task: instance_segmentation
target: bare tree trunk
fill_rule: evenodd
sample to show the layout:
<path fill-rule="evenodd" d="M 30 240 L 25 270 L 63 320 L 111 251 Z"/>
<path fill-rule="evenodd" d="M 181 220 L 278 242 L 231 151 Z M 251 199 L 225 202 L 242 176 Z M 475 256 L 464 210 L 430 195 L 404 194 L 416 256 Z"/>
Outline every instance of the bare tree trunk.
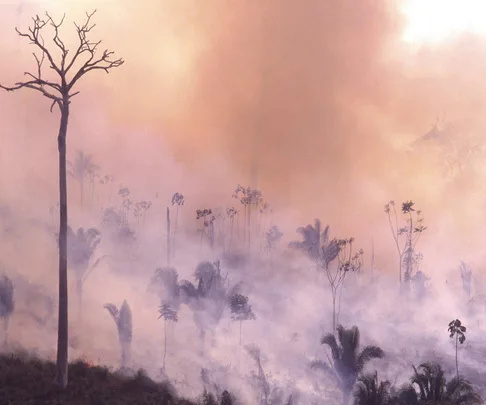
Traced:
<path fill-rule="evenodd" d="M 178 215 L 179 205 L 177 205 L 176 208 L 176 214 L 174 226 L 173 237 L 172 249 L 173 251 L 173 256 L 175 259 L 176 251 L 176 238 L 178 223 Z"/>
<path fill-rule="evenodd" d="M 170 211 L 168 207 L 167 208 L 166 214 L 167 220 L 167 265 L 169 268 L 170 264 L 171 247 L 170 240 Z"/>
<path fill-rule="evenodd" d="M 233 234 L 234 218 L 231 218 L 230 227 L 230 232 L 229 241 L 228 250 L 229 254 L 231 252 L 232 244 Z"/>
<path fill-rule="evenodd" d="M 61 119 L 58 140 L 59 164 L 59 182 L 60 204 L 59 256 L 59 303 L 58 326 L 57 358 L 56 363 L 56 373 L 54 382 L 62 388 L 66 388 L 68 381 L 68 290 L 67 267 L 67 218 L 68 214 L 67 209 L 67 186 L 66 153 L 66 141 L 69 113 L 69 101 L 67 97 L 64 97 L 61 109 Z"/>
<path fill-rule="evenodd" d="M 214 224 L 215 223 L 211 222 L 208 229 L 209 233 L 210 245 L 211 251 L 214 252 Z"/>
<path fill-rule="evenodd" d="M 459 378 L 458 361 L 458 335 L 456 332 L 456 354 L 455 358 L 456 362 L 456 366 L 457 378 Z"/>
<path fill-rule="evenodd" d="M 333 309 L 333 333 L 335 333 L 336 329 L 336 292 L 333 291 L 332 293 Z"/>
<path fill-rule="evenodd" d="M 247 216 L 248 214 L 248 221 L 247 219 L 248 225 L 248 231 L 247 229 L 248 235 L 248 251 L 250 254 L 251 250 L 251 207 L 252 206 L 248 205 Z"/>
<path fill-rule="evenodd" d="M 167 322 L 165 319 L 164 324 L 164 348 L 163 365 L 163 369 L 165 372 L 166 366 L 166 362 L 167 344 Z"/>
<path fill-rule="evenodd" d="M 239 337 L 239 344 L 241 347 L 242 341 L 242 320 L 240 320 Z"/>

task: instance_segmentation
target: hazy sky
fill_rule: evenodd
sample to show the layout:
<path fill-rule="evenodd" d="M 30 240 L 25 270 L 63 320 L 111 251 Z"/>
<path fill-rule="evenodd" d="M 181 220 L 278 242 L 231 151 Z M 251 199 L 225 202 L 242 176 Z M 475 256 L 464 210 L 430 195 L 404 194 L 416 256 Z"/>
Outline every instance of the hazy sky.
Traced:
<path fill-rule="evenodd" d="M 479 32 L 471 16 L 478 15 L 478 2 L 471 1 L 458 9 L 456 2 L 435 1 L 409 2 L 366 0 L 301 0 L 232 1 L 214 0 L 146 0 L 138 2 L 123 0 L 38 1 L 3 1 L 0 5 L 0 52 L 2 59 L 0 78 L 6 85 L 22 78 L 23 71 L 33 68 L 32 47 L 15 35 L 14 26 L 26 27 L 30 16 L 47 8 L 56 18 L 66 11 L 65 33 L 72 38 L 72 20 L 81 20 L 84 10 L 98 9 L 93 39 L 103 38 L 103 44 L 125 58 L 126 64 L 109 75 L 97 71 L 78 84 L 82 93 L 73 100 L 69 134 L 70 155 L 79 147 L 94 155 L 99 164 L 150 199 L 157 191 L 170 195 L 179 187 L 209 203 L 221 195 L 230 195 L 233 185 L 249 182 L 252 156 L 257 155 L 260 185 L 274 205 L 289 207 L 300 221 L 311 221 L 316 215 L 345 233 L 371 239 L 376 224 L 383 228 L 383 204 L 390 199 L 414 199 L 442 234 L 472 232 L 484 214 L 480 177 L 464 177 L 458 185 L 445 184 L 442 169 L 444 157 L 428 149 L 406 154 L 407 144 L 428 131 L 439 116 L 456 125 L 457 131 L 475 135 L 483 133 L 486 96 L 484 41 L 479 33 L 463 33 L 468 26 Z M 56 151 L 57 113 L 48 114 L 49 101 L 34 93 L 27 91 L 15 94 L 0 93 L 2 191 L 17 198 L 26 190 L 46 200 L 46 207 L 56 200 Z"/>

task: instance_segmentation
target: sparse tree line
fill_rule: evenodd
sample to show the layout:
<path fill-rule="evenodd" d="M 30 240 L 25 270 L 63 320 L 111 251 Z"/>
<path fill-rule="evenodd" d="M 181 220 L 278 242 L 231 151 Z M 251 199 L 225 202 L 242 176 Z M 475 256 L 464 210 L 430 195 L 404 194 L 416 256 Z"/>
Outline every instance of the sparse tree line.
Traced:
<path fill-rule="evenodd" d="M 384 357 L 384 352 L 379 347 L 369 346 L 359 351 L 360 336 L 358 328 L 347 329 L 339 324 L 341 292 L 348 274 L 358 274 L 362 268 L 363 250 L 354 248 L 355 238 L 343 239 L 331 238 L 329 226 L 323 227 L 317 219 L 314 224 L 296 229 L 303 239 L 290 242 L 288 246 L 304 253 L 329 284 L 332 298 L 332 332 L 320 340 L 331 349 L 331 357 L 327 362 L 318 360 L 311 362 L 310 369 L 323 370 L 342 392 L 344 404 L 352 400 L 357 404 L 396 404 L 400 405 L 433 403 L 442 404 L 476 404 L 482 401 L 469 382 L 460 375 L 458 361 L 458 346 L 465 341 L 466 329 L 457 318 L 449 324 L 449 332 L 456 344 L 456 376 L 447 382 L 440 364 L 424 363 L 413 369 L 411 385 L 399 388 L 392 387 L 388 381 L 379 381 L 377 374 L 363 374 L 365 365 L 372 359 Z M 197 265 L 194 274 L 195 283 L 188 280 L 179 280 L 177 269 L 168 266 L 157 268 L 148 282 L 148 291 L 156 295 L 160 303 L 158 310 L 159 319 L 164 320 L 164 338 L 162 375 L 167 376 L 166 362 L 168 342 L 167 328 L 169 324 L 178 322 L 180 306 L 185 304 L 192 312 L 195 325 L 199 331 L 200 353 L 204 355 L 209 334 L 211 345 L 215 345 L 215 328 L 228 312 L 239 327 L 239 347 L 243 346 L 243 322 L 257 319 L 247 296 L 242 293 L 242 283 L 231 284 L 221 267 L 221 262 L 203 261 Z M 68 226 L 68 264 L 74 275 L 81 316 L 83 283 L 104 256 L 94 258 L 101 240 L 101 232 L 94 228 L 86 229 L 80 228 L 75 232 Z M 132 337 L 132 311 L 125 300 L 119 309 L 113 304 L 104 305 L 116 324 L 120 344 L 122 369 L 129 369 Z M 270 378 L 263 370 L 261 352 L 255 344 L 245 346 L 246 351 L 255 362 L 258 372 L 253 377 L 254 386 L 261 390 L 261 403 L 265 405 L 277 403 Z M 0 287 L 0 316 L 4 317 L 7 333 L 8 321 L 14 310 L 14 288 L 10 279 L 5 275 Z M 411 286 L 419 268 L 405 265 L 406 272 L 402 282 Z M 462 262 L 460 268 L 465 291 L 470 291 L 469 279 L 472 271 Z M 396 237 L 397 242 L 402 236 L 413 250 L 417 244 L 410 245 L 410 229 L 404 225 Z M 207 388 L 206 401 L 216 400 L 222 395 Z M 408 215 L 415 205 L 411 201 L 403 205 L 403 214 Z M 295 390 L 286 403 L 297 403 L 298 397 Z M 402 295 L 413 293 L 410 288 L 400 290 Z M 177 192 L 174 196 L 183 202 L 183 196 Z M 422 297 L 425 290 L 421 288 L 416 291 Z M 246 236 L 241 243 L 247 246 Z"/>
<path fill-rule="evenodd" d="M 62 387 L 67 386 L 68 338 L 68 267 L 73 271 L 79 303 L 79 318 L 82 313 L 83 286 L 90 274 L 106 256 L 97 255 L 103 235 L 117 246 L 133 244 L 137 239 L 133 222 L 143 227 L 147 213 L 152 207 L 152 201 L 133 201 L 130 190 L 124 185 L 118 189 L 119 203 L 113 203 L 114 175 L 99 175 L 99 168 L 90 156 L 79 151 L 74 161 L 68 162 L 66 142 L 71 101 L 79 92 L 74 88 L 87 73 L 97 70 L 107 72 L 124 64 L 123 58 L 114 58 L 112 51 L 99 52 L 100 41 L 94 42 L 89 37 L 94 27 L 91 14 L 87 14 L 83 24 L 74 24 L 79 44 L 71 51 L 59 36 L 64 17 L 58 23 L 48 14 L 43 18 L 36 16 L 27 32 L 16 31 L 20 36 L 27 38 L 37 51 L 34 55 L 36 64 L 34 73 L 25 73 L 26 80 L 9 87 L 0 85 L 6 91 L 25 89 L 36 90 L 49 100 L 60 111 L 60 125 L 57 140 L 59 155 L 59 205 L 50 209 L 52 226 L 56 226 L 54 215 L 59 214 L 59 230 L 56 234 L 59 256 L 58 342 L 56 384 Z M 289 247 L 305 253 L 329 285 L 332 298 L 332 331 L 320 341 L 331 349 L 331 356 L 327 362 L 316 360 L 310 364 L 311 369 L 323 369 L 340 390 L 346 405 L 352 400 L 357 404 L 476 404 L 482 402 L 471 386 L 459 373 L 458 346 L 464 342 L 466 329 L 457 318 L 449 323 L 449 332 L 456 344 L 456 376 L 447 381 L 440 365 L 425 363 L 414 369 L 409 386 L 396 389 L 388 382 L 379 380 L 377 374 L 362 374 L 369 360 L 383 358 L 383 350 L 375 346 L 368 346 L 360 350 L 360 335 L 357 326 L 346 330 L 339 322 L 342 292 L 349 274 L 362 272 L 364 251 L 356 248 L 354 238 L 331 238 L 329 226 L 323 227 L 317 219 L 314 224 L 297 229 L 303 240 L 290 242 Z M 185 202 L 184 196 L 177 191 L 166 208 L 166 266 L 157 269 L 148 283 L 148 289 L 159 298 L 158 316 L 165 324 L 162 372 L 166 373 L 166 359 L 168 342 L 167 325 L 178 322 L 181 304 L 192 310 L 193 320 L 199 331 L 201 354 L 205 352 L 207 335 L 214 341 L 215 328 L 228 310 L 239 328 L 239 347 L 243 346 L 243 324 L 256 318 L 248 297 L 242 293 L 242 284 L 231 284 L 219 261 L 198 263 L 194 275 L 195 283 L 188 280 L 179 280 L 179 274 L 171 262 L 182 244 L 177 236 L 180 216 Z M 271 218 L 272 211 L 259 190 L 238 185 L 231 196 L 241 205 L 224 208 L 201 208 L 196 211 L 200 248 L 205 241 L 212 251 L 223 258 L 231 255 L 238 246 L 249 260 L 256 250 L 273 264 L 273 255 L 283 235 Z M 413 201 L 404 202 L 399 211 L 391 200 L 385 209 L 398 255 L 398 269 L 401 292 L 422 298 L 426 292 L 427 277 L 420 269 L 421 254 L 416 250 L 420 235 L 426 230 L 421 212 L 415 210 Z M 68 175 L 78 184 L 81 209 L 92 209 L 97 191 L 104 186 L 105 198 L 101 231 L 95 228 L 75 230 L 68 226 L 67 193 Z M 129 368 L 133 333 L 132 312 L 126 299 L 119 308 L 110 302 L 104 306 L 115 322 L 121 350 L 121 368 Z M 291 404 L 298 401 L 298 394 L 293 394 L 285 398 L 273 387 L 263 367 L 263 356 L 256 345 L 247 345 L 246 350 L 255 363 L 257 371 L 254 376 L 261 395 L 261 405 Z M 5 342 L 7 342 L 8 322 L 14 312 L 14 285 L 6 274 L 0 280 L 0 316 L 5 322 Z M 218 392 L 207 370 L 203 369 L 201 375 L 207 391 L 205 402 L 232 403 L 228 391 Z M 464 289 L 471 296 L 471 273 L 464 264 L 461 269 Z M 42 34 L 50 27 L 53 50 L 48 48 Z M 42 72 L 46 66 L 54 72 L 57 81 L 49 81 Z"/>

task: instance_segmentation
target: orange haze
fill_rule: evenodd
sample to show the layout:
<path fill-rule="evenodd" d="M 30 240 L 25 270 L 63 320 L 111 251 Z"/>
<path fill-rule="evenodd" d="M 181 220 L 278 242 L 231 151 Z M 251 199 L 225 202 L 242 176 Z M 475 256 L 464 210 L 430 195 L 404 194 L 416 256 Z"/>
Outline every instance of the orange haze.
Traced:
<path fill-rule="evenodd" d="M 260 1 L 184 0 L 15 1 L 0 4 L 0 80 L 5 85 L 21 79 L 24 71 L 33 69 L 32 46 L 13 31 L 16 24 L 25 30 L 31 16 L 49 9 L 57 19 L 66 11 L 65 33 L 73 33 L 72 21 L 82 19 L 84 10 L 98 9 L 93 37 L 126 59 L 125 65 L 108 75 L 97 71 L 79 83 L 80 95 L 73 99 L 69 135 L 70 157 L 78 147 L 92 154 L 105 171 L 114 173 L 144 198 L 153 198 L 157 191 L 167 197 L 177 190 L 211 204 L 223 195 L 229 198 L 236 183 L 249 184 L 252 158 L 259 163 L 259 184 L 271 203 L 282 209 L 289 208 L 294 220 L 289 229 L 318 216 L 342 236 L 355 235 L 369 251 L 371 238 L 385 238 L 383 245 L 392 250 L 383 205 L 390 199 L 413 199 L 424 212 L 430 231 L 422 242 L 439 253 L 445 249 L 452 254 L 473 253 L 479 242 L 473 238 L 482 232 L 484 182 L 478 170 L 456 183 L 445 183 L 442 171 L 443 157 L 428 148 L 408 154 L 408 144 L 428 131 L 439 116 L 469 135 L 481 134 L 485 128 L 486 86 L 486 41 L 467 35 L 435 46 L 412 49 L 399 40 L 405 22 L 389 0 L 264 0 Z M 0 150 L 0 192 L 8 198 L 29 203 L 34 195 L 40 212 L 57 201 L 56 148 L 58 113 L 49 114 L 49 101 L 29 90 L 15 93 L 0 92 L 1 145 Z"/>

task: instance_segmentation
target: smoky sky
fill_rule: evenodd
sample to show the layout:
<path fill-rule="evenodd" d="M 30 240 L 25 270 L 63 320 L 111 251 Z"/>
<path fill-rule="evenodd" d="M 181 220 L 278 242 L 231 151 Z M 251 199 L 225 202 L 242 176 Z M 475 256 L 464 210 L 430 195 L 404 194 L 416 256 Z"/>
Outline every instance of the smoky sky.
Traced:
<path fill-rule="evenodd" d="M 197 195 L 210 203 L 212 194 L 232 193 L 221 188 L 250 183 L 252 164 L 258 166 L 258 183 L 274 206 L 289 209 L 303 222 L 318 216 L 347 233 L 369 238 L 374 232 L 366 222 L 384 224 L 383 204 L 390 200 L 413 199 L 439 224 L 449 221 L 461 232 L 470 232 L 485 208 L 477 195 L 482 182 L 470 176 L 462 180 L 460 192 L 452 185 L 444 186 L 440 169 L 441 157 L 430 151 L 407 152 L 407 145 L 427 131 L 440 115 L 467 133 L 481 133 L 484 126 L 484 40 L 467 34 L 433 46 L 410 47 L 399 40 L 406 23 L 399 11 L 399 2 L 364 0 L 245 1 L 241 0 L 87 1 L 49 1 L 23 2 L 21 7 L 3 3 L 0 50 L 3 61 L 0 74 L 3 84 L 21 79 L 23 71 L 33 67 L 32 48 L 15 34 L 13 26 L 26 27 L 30 16 L 49 9 L 57 19 L 66 11 L 65 33 L 74 42 L 72 21 L 82 19 L 84 10 L 98 9 L 93 36 L 103 39 L 103 45 L 126 59 L 125 65 L 108 75 L 98 71 L 79 84 L 80 95 L 73 99 L 69 135 L 69 149 L 82 148 L 95 155 L 100 164 L 147 188 L 172 184 L 171 171 L 187 187 L 198 187 Z M 48 113 L 49 102 L 38 95 L 26 91 L 15 94 L 0 93 L 2 128 L 2 168 L 9 167 L 9 175 L 1 175 L 3 187 L 17 180 L 27 188 L 43 188 L 42 197 L 55 192 L 57 115 Z M 37 180 L 27 180 L 27 173 L 35 173 Z"/>

